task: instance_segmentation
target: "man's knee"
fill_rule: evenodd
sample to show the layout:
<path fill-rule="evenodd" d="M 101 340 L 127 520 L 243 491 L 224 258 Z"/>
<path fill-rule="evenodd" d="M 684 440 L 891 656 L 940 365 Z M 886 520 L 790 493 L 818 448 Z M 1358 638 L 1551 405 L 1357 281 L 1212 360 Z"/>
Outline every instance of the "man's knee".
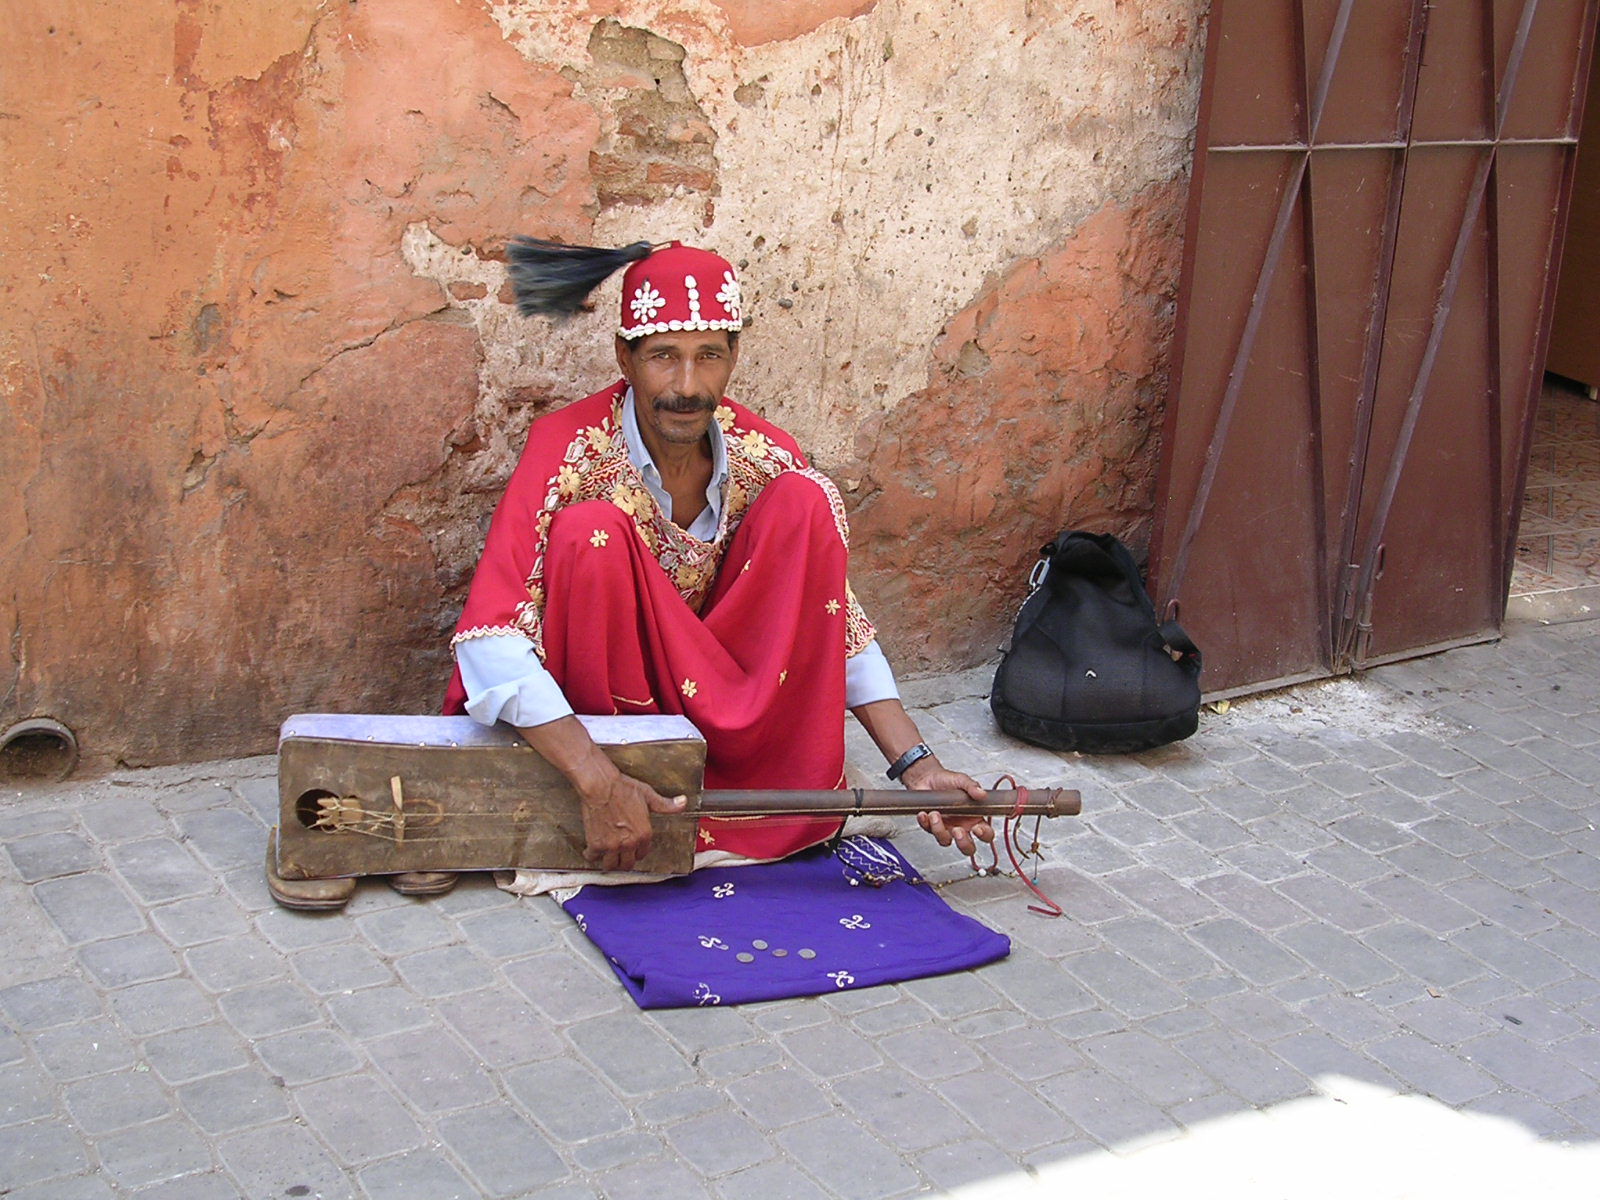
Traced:
<path fill-rule="evenodd" d="M 595 538 L 603 534 L 602 544 L 612 538 L 631 534 L 634 529 L 632 519 L 609 501 L 597 499 L 579 502 L 558 510 L 551 519 L 549 534 L 550 543 L 584 541 L 592 544 Z"/>
<path fill-rule="evenodd" d="M 757 503 L 767 511 L 767 518 L 797 528 L 813 525 L 820 529 L 832 527 L 844 541 L 848 541 L 843 502 L 835 485 L 825 476 L 813 470 L 783 472 L 764 486 Z M 757 519 L 762 515 L 753 507 L 750 516 Z"/>

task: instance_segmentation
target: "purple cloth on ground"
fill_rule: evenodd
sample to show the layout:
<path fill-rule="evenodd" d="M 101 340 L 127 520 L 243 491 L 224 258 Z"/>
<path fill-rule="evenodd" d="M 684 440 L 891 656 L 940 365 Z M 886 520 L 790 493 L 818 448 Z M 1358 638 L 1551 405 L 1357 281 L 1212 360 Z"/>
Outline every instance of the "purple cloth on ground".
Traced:
<path fill-rule="evenodd" d="M 886 840 L 853 837 L 842 844 L 843 857 L 821 847 L 775 863 L 703 870 L 658 883 L 584 889 L 562 906 L 606 957 L 641 1009 L 736 1004 L 860 988 L 967 969 L 1006 957 L 1010 939 L 953 910 Z M 890 880 L 877 887 L 863 881 L 863 874 Z"/>

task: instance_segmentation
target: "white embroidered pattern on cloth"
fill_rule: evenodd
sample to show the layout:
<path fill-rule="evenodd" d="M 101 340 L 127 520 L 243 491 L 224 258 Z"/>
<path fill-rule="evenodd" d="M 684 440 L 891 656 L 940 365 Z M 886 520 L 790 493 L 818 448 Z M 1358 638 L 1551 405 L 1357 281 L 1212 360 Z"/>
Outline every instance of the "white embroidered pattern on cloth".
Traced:
<path fill-rule="evenodd" d="M 755 497 L 780 473 L 794 471 L 817 483 L 827 497 L 838 535 L 848 547 L 848 527 L 841 495 L 828 477 L 802 465 L 792 453 L 760 432 L 740 426 L 733 408 L 720 404 L 713 414 L 724 434 L 730 476 L 718 531 L 709 543 L 693 537 L 671 521 L 645 487 L 642 477 L 629 459 L 621 418 L 622 390 L 614 398 L 610 415 L 599 424 L 581 428 L 563 453 L 563 464 L 550 482 L 536 521 L 540 546 L 525 584 L 529 599 L 518 605 L 513 629 L 531 639 L 541 659 L 544 655 L 542 631 L 544 555 L 542 551 L 553 515 L 563 507 L 591 499 L 606 499 L 631 518 L 639 535 L 691 608 L 698 612 L 708 596 L 730 540 Z M 857 654 L 875 637 L 875 630 L 846 582 L 846 656 Z"/>

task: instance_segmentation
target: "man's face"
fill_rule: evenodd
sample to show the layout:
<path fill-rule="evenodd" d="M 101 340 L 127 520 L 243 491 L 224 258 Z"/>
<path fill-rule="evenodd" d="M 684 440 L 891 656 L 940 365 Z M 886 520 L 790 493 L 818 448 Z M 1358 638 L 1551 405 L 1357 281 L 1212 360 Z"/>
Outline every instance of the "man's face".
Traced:
<path fill-rule="evenodd" d="M 634 389 L 637 416 L 642 430 L 670 444 L 691 444 L 706 436 L 713 412 L 723 396 L 737 358 L 737 345 L 724 330 L 655 333 L 630 342 L 619 337 L 616 342 L 617 359 L 622 372 Z"/>

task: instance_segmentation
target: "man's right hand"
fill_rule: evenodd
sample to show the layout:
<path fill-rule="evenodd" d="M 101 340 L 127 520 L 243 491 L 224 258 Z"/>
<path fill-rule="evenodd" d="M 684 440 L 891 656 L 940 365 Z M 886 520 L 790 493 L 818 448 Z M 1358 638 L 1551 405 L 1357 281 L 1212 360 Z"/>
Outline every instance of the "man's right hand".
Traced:
<path fill-rule="evenodd" d="M 669 813 L 681 811 L 687 802 L 684 796 L 665 798 L 648 786 L 612 767 L 611 777 L 602 784 L 589 784 L 589 790 L 580 790 L 586 846 L 585 859 L 603 870 L 629 870 L 648 853 L 652 838 L 649 812 Z"/>
<path fill-rule="evenodd" d="M 523 738 L 570 781 L 580 797 L 585 839 L 585 858 L 591 865 L 607 870 L 630 870 L 648 852 L 652 835 L 649 812 L 681 812 L 687 804 L 686 796 L 663 797 L 645 784 L 624 774 L 596 745 L 576 717 L 567 716 L 537 727 L 518 727 Z"/>

